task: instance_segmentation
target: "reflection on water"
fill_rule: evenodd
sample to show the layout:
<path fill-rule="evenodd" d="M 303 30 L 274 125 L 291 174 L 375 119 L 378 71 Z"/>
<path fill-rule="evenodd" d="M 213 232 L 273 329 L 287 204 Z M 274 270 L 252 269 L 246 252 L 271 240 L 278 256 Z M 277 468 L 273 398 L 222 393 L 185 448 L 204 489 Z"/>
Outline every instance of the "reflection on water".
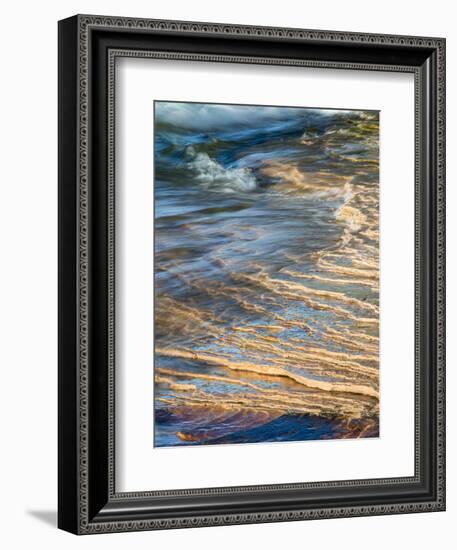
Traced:
<path fill-rule="evenodd" d="M 155 102 L 155 446 L 366 437 L 379 435 L 379 313 L 378 222 L 379 120 L 377 112 L 347 111 Z"/>

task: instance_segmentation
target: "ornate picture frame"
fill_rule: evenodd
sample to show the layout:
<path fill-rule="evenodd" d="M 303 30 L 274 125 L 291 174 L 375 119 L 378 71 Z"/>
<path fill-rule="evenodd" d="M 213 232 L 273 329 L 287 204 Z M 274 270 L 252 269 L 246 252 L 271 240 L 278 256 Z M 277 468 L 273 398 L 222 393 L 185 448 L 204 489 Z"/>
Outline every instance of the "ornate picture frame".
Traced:
<path fill-rule="evenodd" d="M 83 534 L 388 514 L 445 510 L 445 276 L 444 272 L 445 130 L 445 39 L 296 29 L 81 15 L 59 21 L 59 498 L 58 527 L 76 534 Z M 149 490 L 132 493 L 115 491 L 115 446 L 114 305 L 115 283 L 114 254 L 114 150 L 115 60 L 120 57 L 241 63 L 253 68 L 258 64 L 372 71 L 408 72 L 414 74 L 415 155 L 415 475 L 404 477 L 191 489 Z"/>

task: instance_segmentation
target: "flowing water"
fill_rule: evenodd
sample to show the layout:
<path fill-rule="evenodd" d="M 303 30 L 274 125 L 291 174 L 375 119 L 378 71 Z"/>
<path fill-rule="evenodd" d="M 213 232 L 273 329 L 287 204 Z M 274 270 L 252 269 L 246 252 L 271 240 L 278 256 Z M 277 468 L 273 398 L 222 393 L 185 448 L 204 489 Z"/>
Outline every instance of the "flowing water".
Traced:
<path fill-rule="evenodd" d="M 379 435 L 379 268 L 378 264 L 379 216 L 379 117 L 377 112 L 155 102 L 155 446 L 369 437 Z"/>

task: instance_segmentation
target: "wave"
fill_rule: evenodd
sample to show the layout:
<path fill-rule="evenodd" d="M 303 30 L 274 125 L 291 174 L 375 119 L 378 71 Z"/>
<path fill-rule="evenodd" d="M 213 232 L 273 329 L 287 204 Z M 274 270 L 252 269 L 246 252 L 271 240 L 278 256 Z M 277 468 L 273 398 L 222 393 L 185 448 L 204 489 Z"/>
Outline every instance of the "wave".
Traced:
<path fill-rule="evenodd" d="M 186 157 L 189 161 L 187 166 L 193 174 L 196 181 L 206 188 L 226 192 L 249 192 L 257 189 L 257 182 L 255 177 L 248 168 L 225 168 L 215 160 L 211 159 L 207 153 L 201 152 L 196 152 L 193 146 L 186 147 Z"/>
<path fill-rule="evenodd" d="M 287 194 L 300 195 L 312 195 L 319 198 L 332 197 L 342 197 L 346 202 L 351 195 L 351 187 L 350 183 L 353 178 L 347 175 L 321 171 L 307 172 L 300 169 L 296 164 L 278 161 L 265 161 L 260 171 L 260 173 L 276 182 L 274 188 L 279 192 Z"/>
<path fill-rule="evenodd" d="M 172 126 L 181 129 L 188 129 L 194 131 L 216 131 L 245 128 L 250 128 L 269 125 L 273 123 L 301 120 L 309 124 L 314 123 L 323 119 L 328 119 L 337 116 L 354 116 L 353 111 L 328 109 L 308 109 L 300 107 L 281 107 L 245 105 L 217 104 L 166 102 L 158 101 L 155 105 L 155 114 L 156 122 Z"/>
<path fill-rule="evenodd" d="M 348 229 L 352 234 L 360 230 L 366 222 L 366 216 L 358 209 L 354 207 L 347 204 L 344 204 L 339 208 L 335 214 L 335 218 L 340 221 L 346 223 Z"/>
<path fill-rule="evenodd" d="M 163 348 L 156 348 L 154 353 L 165 356 L 193 360 L 221 366 L 237 371 L 246 371 L 265 376 L 284 377 L 289 379 L 300 385 L 310 388 L 328 392 L 334 392 L 352 394 L 357 394 L 378 399 L 379 395 L 378 390 L 368 385 L 343 382 L 331 382 L 323 380 L 314 379 L 285 369 L 280 367 L 266 364 L 258 364 L 245 361 L 234 361 L 225 357 L 222 357 L 191 350 Z"/>

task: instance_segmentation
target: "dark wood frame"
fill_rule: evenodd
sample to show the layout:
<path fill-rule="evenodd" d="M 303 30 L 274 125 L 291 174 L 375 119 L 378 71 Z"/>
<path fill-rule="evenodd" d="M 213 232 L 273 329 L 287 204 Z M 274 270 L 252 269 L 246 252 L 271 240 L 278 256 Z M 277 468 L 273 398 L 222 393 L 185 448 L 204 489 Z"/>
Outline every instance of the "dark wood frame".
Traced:
<path fill-rule="evenodd" d="M 78 534 L 292 520 L 445 510 L 444 343 L 444 225 L 445 39 L 153 20 L 78 15 L 59 22 L 59 506 L 58 527 Z M 133 493 L 115 493 L 114 480 L 114 383 L 113 320 L 114 316 L 113 223 L 114 153 L 113 90 L 115 57 L 119 55 L 256 64 L 273 64 L 369 70 L 407 71 L 415 74 L 416 160 L 416 414 L 415 476 L 408 478 L 361 480 Z"/>

